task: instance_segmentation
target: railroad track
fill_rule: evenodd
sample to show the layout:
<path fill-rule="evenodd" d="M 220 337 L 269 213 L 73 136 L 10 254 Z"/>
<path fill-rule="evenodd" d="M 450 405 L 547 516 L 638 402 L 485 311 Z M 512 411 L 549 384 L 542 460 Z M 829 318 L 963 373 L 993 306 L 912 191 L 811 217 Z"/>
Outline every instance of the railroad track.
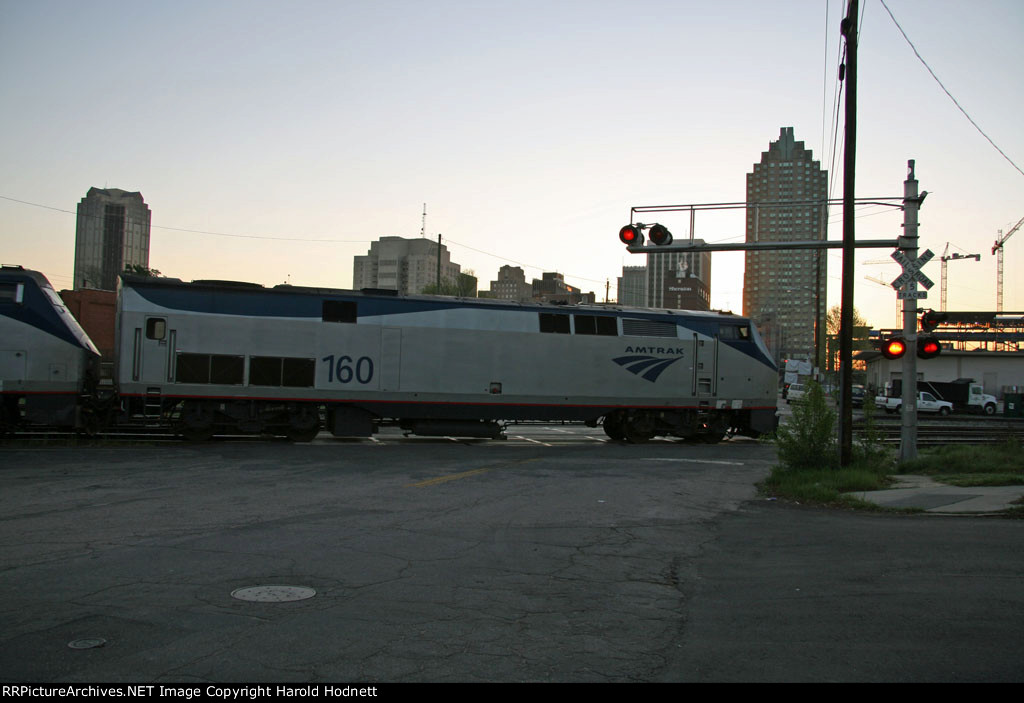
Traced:
<path fill-rule="evenodd" d="M 929 418 L 919 418 L 917 435 L 919 447 L 962 445 L 993 445 L 1015 440 L 1024 445 L 1024 419 L 975 417 Z M 87 445 L 182 442 L 181 437 L 168 427 L 144 427 L 138 426 L 106 431 L 90 436 L 63 429 L 45 427 L 0 434 L 0 445 L 7 443 L 30 444 L 76 444 Z M 875 416 L 875 430 L 883 444 L 898 445 L 900 441 L 901 427 L 899 416 Z M 245 440 L 288 441 L 283 438 L 256 435 L 218 436 L 217 441 Z M 532 422 L 511 424 L 509 429 L 517 428 L 524 429 L 543 426 L 562 426 L 580 423 L 553 423 Z M 853 432 L 858 439 L 865 433 L 863 420 L 853 422 Z"/>
<path fill-rule="evenodd" d="M 978 418 L 974 419 L 954 418 L 923 419 L 919 417 L 917 432 L 917 443 L 918 447 L 965 445 L 986 445 L 999 444 L 1014 440 L 1024 443 L 1024 421 L 1019 419 L 999 418 Z M 902 429 L 899 416 L 894 418 L 884 417 L 875 417 L 875 429 L 884 444 L 899 444 Z M 862 421 L 853 423 L 853 431 L 858 438 L 863 437 L 864 425 Z"/>

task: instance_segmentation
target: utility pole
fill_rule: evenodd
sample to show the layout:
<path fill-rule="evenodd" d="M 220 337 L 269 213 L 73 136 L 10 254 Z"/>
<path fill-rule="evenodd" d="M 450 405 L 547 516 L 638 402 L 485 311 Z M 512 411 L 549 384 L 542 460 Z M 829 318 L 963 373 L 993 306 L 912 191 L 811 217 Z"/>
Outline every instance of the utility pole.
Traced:
<path fill-rule="evenodd" d="M 912 281 L 904 285 L 903 336 L 907 344 L 907 349 L 902 358 L 902 395 L 900 461 L 906 462 L 917 458 L 917 298 L 913 294 L 917 285 Z M 922 199 L 918 194 L 918 182 L 915 177 L 915 160 L 908 160 L 908 176 L 904 183 L 904 230 L 899 247 L 911 262 L 918 259 L 918 212 Z"/>
<path fill-rule="evenodd" d="M 846 42 L 845 97 L 845 124 L 843 214 L 843 244 L 840 342 L 840 406 L 839 420 L 840 466 L 848 466 L 852 460 L 852 348 L 853 326 L 855 226 L 854 211 L 857 90 L 857 34 L 858 0 L 849 0 L 847 17 L 841 22 L 841 30 Z"/>

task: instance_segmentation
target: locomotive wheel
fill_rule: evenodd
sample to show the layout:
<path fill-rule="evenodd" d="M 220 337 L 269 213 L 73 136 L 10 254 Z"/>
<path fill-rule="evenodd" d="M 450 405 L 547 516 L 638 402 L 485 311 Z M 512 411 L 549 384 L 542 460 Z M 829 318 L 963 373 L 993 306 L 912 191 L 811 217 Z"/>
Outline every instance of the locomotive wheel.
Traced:
<path fill-rule="evenodd" d="M 99 433 L 103 426 L 103 422 L 96 412 L 90 409 L 82 413 L 82 432 L 89 437 L 94 437 Z"/>
<path fill-rule="evenodd" d="M 288 439 L 294 442 L 310 442 L 320 433 L 320 423 L 318 413 L 314 410 L 309 408 L 301 407 L 293 411 L 289 418 L 289 426 L 286 431 L 286 435 Z"/>
<path fill-rule="evenodd" d="M 202 403 L 186 403 L 181 412 L 181 420 L 177 430 L 186 440 L 196 442 L 210 440 L 214 434 L 214 420 L 212 411 Z"/>
<path fill-rule="evenodd" d="M 316 426 L 305 428 L 293 427 L 289 427 L 286 432 L 286 436 L 291 441 L 304 443 L 309 442 L 316 438 L 320 431 L 318 423 Z"/>
<path fill-rule="evenodd" d="M 646 442 L 655 436 L 654 424 L 651 417 L 645 413 L 638 413 L 624 419 L 623 427 L 624 439 L 629 443 L 634 444 L 638 444 Z"/>
<path fill-rule="evenodd" d="M 621 413 L 617 411 L 605 416 L 603 423 L 603 428 L 606 435 L 613 440 L 618 441 L 623 441 L 625 437 L 623 425 L 623 417 Z"/>
<path fill-rule="evenodd" d="M 191 442 L 201 442 L 210 440 L 214 434 L 213 426 L 205 427 L 199 427 L 183 426 L 179 428 L 179 432 L 184 439 Z"/>

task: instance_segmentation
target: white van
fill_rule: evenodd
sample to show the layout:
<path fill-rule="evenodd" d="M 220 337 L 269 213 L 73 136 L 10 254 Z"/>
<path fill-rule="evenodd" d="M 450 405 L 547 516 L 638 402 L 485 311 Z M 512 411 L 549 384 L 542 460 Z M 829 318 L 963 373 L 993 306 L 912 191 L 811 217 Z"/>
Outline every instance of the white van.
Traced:
<path fill-rule="evenodd" d="M 794 383 L 789 386 L 787 393 L 787 403 L 790 403 L 794 400 L 799 400 L 803 398 L 807 389 L 804 384 Z"/>

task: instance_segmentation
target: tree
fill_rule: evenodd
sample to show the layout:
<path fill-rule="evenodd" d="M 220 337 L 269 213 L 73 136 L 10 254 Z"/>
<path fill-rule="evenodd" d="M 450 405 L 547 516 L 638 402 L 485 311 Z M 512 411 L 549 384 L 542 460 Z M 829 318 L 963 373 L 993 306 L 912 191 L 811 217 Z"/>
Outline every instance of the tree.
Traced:
<path fill-rule="evenodd" d="M 807 384 L 808 389 L 804 397 L 793 403 L 793 413 L 790 421 L 779 426 L 776 432 L 775 438 L 779 459 L 786 468 L 796 470 L 831 468 L 837 466 L 839 455 L 835 430 L 836 413 L 828 406 L 822 386 L 810 380 Z"/>
<path fill-rule="evenodd" d="M 125 272 L 136 275 L 152 277 L 161 277 L 162 273 L 158 270 L 146 267 L 139 264 L 125 264 Z"/>
<path fill-rule="evenodd" d="M 826 361 L 826 369 L 830 371 L 839 371 L 839 339 L 841 327 L 841 307 L 837 305 L 830 308 L 826 314 L 826 342 L 827 346 Z M 853 313 L 853 347 L 853 351 L 872 349 L 869 339 L 870 328 L 868 324 L 855 307 Z M 859 364 L 855 361 L 855 368 Z"/>
<path fill-rule="evenodd" d="M 476 292 L 477 280 L 472 270 L 468 270 L 459 274 L 457 279 L 450 278 L 442 280 L 440 284 L 431 284 L 423 288 L 422 293 L 428 295 L 436 295 L 462 297 L 476 297 Z"/>

